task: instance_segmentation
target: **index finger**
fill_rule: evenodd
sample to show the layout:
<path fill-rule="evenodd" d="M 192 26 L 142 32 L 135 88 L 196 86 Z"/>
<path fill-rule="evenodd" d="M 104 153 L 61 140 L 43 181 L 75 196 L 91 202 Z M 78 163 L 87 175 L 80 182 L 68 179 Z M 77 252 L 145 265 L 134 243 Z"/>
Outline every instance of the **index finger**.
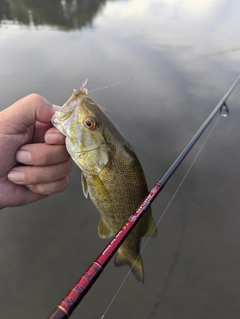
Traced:
<path fill-rule="evenodd" d="M 51 118 L 55 112 L 52 104 L 40 95 L 36 94 L 31 94 L 16 102 L 12 105 L 1 112 L 2 123 L 9 123 L 5 129 L 7 134 L 11 134 L 24 132 L 27 128 L 34 124 L 37 120 L 42 123 L 49 123 Z"/>
<path fill-rule="evenodd" d="M 65 139 L 67 138 L 56 129 L 57 128 L 52 127 L 45 133 L 45 137 L 44 138 L 46 143 L 49 144 L 65 144 Z"/>

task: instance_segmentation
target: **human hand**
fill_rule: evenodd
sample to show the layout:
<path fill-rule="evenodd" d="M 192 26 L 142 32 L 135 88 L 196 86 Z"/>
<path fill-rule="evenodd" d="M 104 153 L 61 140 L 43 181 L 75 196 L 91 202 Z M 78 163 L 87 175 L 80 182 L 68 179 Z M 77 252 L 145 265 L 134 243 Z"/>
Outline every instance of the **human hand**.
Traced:
<path fill-rule="evenodd" d="M 51 103 L 46 100 L 41 96 L 36 94 L 32 94 L 23 98 L 1 112 L 0 113 L 0 208 L 25 205 L 48 196 L 57 192 L 63 191 L 69 185 L 69 179 L 68 175 L 71 169 L 70 157 L 65 148 L 65 137 L 52 126 L 50 121 L 55 111 Z"/>

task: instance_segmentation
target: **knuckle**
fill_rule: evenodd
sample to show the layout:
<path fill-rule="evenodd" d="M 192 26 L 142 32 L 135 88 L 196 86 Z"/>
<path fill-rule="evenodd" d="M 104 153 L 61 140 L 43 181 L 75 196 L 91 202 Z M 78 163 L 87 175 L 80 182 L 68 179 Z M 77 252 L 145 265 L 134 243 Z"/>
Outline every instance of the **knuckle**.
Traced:
<path fill-rule="evenodd" d="M 51 185 L 47 184 L 34 184 L 36 185 L 32 185 L 30 189 L 34 192 L 42 195 L 50 195 L 52 194 L 51 189 Z"/>
<path fill-rule="evenodd" d="M 66 169 L 68 174 L 70 173 L 72 169 L 72 165 L 70 160 L 71 159 L 67 160 L 66 167 L 67 165 Z"/>
<path fill-rule="evenodd" d="M 42 185 L 40 184 L 34 184 L 36 185 L 27 186 L 32 192 L 40 194 L 44 194 L 42 191 Z"/>
<path fill-rule="evenodd" d="M 63 191 L 68 187 L 70 182 L 70 178 L 67 176 L 64 180 L 63 187 L 62 191 Z"/>
<path fill-rule="evenodd" d="M 36 103 L 40 103 L 38 102 L 42 101 L 42 96 L 36 93 L 32 93 L 28 95 L 29 100 L 33 100 L 31 101 L 35 104 Z"/>
<path fill-rule="evenodd" d="M 68 176 L 66 177 L 60 181 L 57 183 L 59 183 L 58 188 L 59 189 L 55 191 L 57 192 L 62 192 L 68 187 L 69 183 L 69 181 L 70 181 Z"/>
<path fill-rule="evenodd" d="M 55 193 L 62 192 L 68 187 L 69 183 L 69 177 L 66 177 L 62 179 L 52 183 L 40 184 L 32 185 L 30 189 L 34 192 L 39 194 L 46 195 L 51 195 Z"/>

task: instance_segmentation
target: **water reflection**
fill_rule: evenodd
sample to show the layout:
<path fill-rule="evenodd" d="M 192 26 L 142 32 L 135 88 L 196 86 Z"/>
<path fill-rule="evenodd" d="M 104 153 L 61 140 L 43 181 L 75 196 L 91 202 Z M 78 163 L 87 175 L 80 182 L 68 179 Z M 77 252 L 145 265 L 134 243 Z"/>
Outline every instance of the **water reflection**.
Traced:
<path fill-rule="evenodd" d="M 87 87 L 93 99 L 108 110 L 112 117 L 136 152 L 143 166 L 149 187 L 153 186 L 179 154 L 222 96 L 240 73 L 239 41 L 235 33 L 239 28 L 239 16 L 240 2 L 227 0 L 191 1 L 187 0 L 73 1 L 0 0 L 0 62 L 0 109 L 4 108 L 25 95 L 34 92 L 39 93 L 55 104 L 64 104 L 74 88 L 78 88 L 85 79 L 89 79 Z M 133 276 L 129 277 L 106 317 L 118 319 L 123 317 L 143 319 L 168 318 L 176 319 L 189 318 L 238 318 L 240 311 L 239 299 L 240 293 L 238 276 L 240 265 L 240 223 L 238 190 L 240 171 L 239 165 L 240 157 L 239 138 L 240 134 L 239 117 L 240 85 L 228 101 L 230 113 L 228 118 L 220 120 L 176 198 L 159 226 L 159 237 L 151 241 L 143 252 L 146 280 L 144 287 L 139 287 Z M 73 167 L 70 186 L 65 192 L 28 206 L 2 210 L 0 216 L 0 295 L 1 317 L 9 319 L 22 318 L 45 319 L 107 243 L 99 238 L 97 232 L 98 214 L 91 203 L 82 196 L 79 168 Z M 111 261 L 107 268 L 71 318 L 99 318 L 119 287 L 128 270 L 124 267 L 116 269 Z M 154 204 L 152 210 L 158 220 L 200 145 L 199 141 Z M 15 23 L 17 27 L 4 26 Z"/>
<path fill-rule="evenodd" d="M 70 30 L 71 29 L 78 29 L 86 25 L 91 25 L 94 18 L 99 11 L 106 2 L 106 0 L 51 0 L 50 4 L 48 0 L 37 1 L 39 0 L 20 0 L 16 1 L 12 0 L 0 0 L 0 25 L 12 24 L 13 23 L 31 26 L 47 25 L 56 27 L 60 29 Z"/>

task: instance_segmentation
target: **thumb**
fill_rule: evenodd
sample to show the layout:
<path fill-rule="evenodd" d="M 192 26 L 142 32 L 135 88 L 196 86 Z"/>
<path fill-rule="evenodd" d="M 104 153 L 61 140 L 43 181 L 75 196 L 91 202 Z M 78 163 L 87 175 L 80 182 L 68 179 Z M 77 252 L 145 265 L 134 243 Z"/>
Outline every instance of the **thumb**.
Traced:
<path fill-rule="evenodd" d="M 1 112 L 1 124 L 5 126 L 5 133 L 11 134 L 23 132 L 29 127 L 33 125 L 37 121 L 44 123 L 49 123 L 51 118 L 55 112 L 52 104 L 40 95 L 36 94 L 31 94 L 19 100 L 12 105 Z"/>

